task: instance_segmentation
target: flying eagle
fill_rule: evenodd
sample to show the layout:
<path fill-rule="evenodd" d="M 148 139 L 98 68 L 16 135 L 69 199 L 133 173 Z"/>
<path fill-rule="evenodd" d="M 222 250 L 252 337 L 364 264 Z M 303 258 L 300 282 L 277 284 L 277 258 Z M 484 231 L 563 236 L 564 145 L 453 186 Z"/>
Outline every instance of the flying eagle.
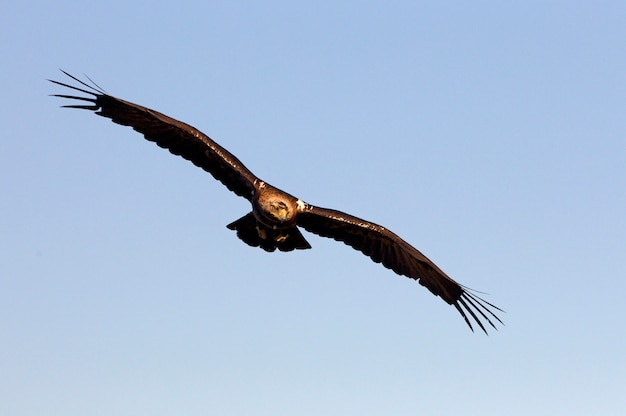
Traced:
<path fill-rule="evenodd" d="M 486 334 L 485 323 L 496 329 L 494 322 L 502 322 L 494 312 L 502 310 L 481 298 L 452 279 L 418 250 L 386 228 L 339 211 L 313 206 L 261 180 L 245 167 L 241 161 L 206 135 L 189 125 L 148 108 L 109 95 L 96 84 L 90 85 L 62 70 L 65 75 L 81 84 L 83 88 L 52 80 L 50 82 L 84 93 L 88 97 L 62 94 L 52 96 L 82 101 L 91 103 L 86 105 L 79 104 L 67 105 L 62 107 L 90 110 L 119 124 L 131 127 L 159 146 L 168 149 L 172 154 L 181 156 L 209 173 L 237 195 L 245 198 L 251 203 L 252 211 L 226 227 L 236 232 L 238 237 L 247 244 L 271 252 L 278 250 L 287 252 L 296 249 L 310 249 L 310 245 L 301 233 L 299 227 L 318 235 L 331 238 L 345 243 L 396 273 L 416 280 L 429 291 L 457 309 L 473 332 L 470 316 Z"/>

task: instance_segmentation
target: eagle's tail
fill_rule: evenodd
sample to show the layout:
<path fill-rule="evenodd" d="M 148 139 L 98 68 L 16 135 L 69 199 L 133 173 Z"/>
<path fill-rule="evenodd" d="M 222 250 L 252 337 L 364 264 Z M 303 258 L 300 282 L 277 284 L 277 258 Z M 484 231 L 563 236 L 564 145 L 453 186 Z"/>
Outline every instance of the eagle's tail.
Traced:
<path fill-rule="evenodd" d="M 308 249 L 312 248 L 302 235 L 297 227 L 282 229 L 276 229 L 265 226 L 257 221 L 252 212 L 228 225 L 227 228 L 236 231 L 239 238 L 247 244 L 254 247 L 260 247 L 266 251 L 271 252 L 275 251 L 277 248 L 281 251 L 291 251 L 295 249 Z"/>

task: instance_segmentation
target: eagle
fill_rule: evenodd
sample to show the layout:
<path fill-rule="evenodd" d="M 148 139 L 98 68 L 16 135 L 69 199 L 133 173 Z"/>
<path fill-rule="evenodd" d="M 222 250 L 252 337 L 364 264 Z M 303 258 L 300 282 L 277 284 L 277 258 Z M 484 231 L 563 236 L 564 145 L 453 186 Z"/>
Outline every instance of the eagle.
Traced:
<path fill-rule="evenodd" d="M 414 279 L 448 304 L 454 306 L 473 332 L 475 322 L 487 335 L 487 324 L 496 330 L 495 322 L 503 323 L 496 313 L 501 309 L 479 297 L 476 293 L 452 279 L 422 253 L 397 235 L 384 227 L 337 210 L 317 207 L 275 187 L 257 177 L 236 157 L 196 128 L 149 108 L 110 95 L 89 78 L 90 84 L 62 70 L 60 71 L 80 85 L 73 85 L 48 79 L 53 83 L 87 95 L 55 94 L 51 96 L 80 101 L 61 107 L 90 110 L 118 124 L 131 127 L 150 141 L 191 162 L 209 173 L 235 194 L 248 200 L 252 211 L 226 226 L 235 232 L 238 238 L 252 247 L 259 247 L 268 252 L 310 249 L 311 246 L 301 233 L 300 228 L 323 237 L 328 237 L 346 244 L 398 274 Z"/>

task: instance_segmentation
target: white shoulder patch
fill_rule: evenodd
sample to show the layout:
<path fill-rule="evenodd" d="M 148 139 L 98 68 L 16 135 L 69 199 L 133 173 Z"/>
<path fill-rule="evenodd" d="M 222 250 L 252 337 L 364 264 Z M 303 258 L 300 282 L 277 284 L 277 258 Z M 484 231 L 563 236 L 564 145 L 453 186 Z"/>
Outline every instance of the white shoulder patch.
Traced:
<path fill-rule="evenodd" d="M 296 202 L 297 204 L 298 210 L 303 211 L 306 207 L 307 204 L 303 201 L 300 199 L 299 198 Z"/>

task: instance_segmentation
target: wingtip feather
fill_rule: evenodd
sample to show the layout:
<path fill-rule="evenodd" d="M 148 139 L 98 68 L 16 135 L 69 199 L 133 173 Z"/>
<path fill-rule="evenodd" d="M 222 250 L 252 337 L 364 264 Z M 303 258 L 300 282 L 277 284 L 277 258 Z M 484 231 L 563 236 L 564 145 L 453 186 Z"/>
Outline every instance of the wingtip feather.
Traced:
<path fill-rule="evenodd" d="M 503 325 L 504 325 L 503 321 L 498 317 L 492 309 L 505 313 L 502 309 L 488 302 L 476 295 L 471 293 L 466 289 L 464 289 L 463 293 L 459 299 L 454 304 L 456 308 L 465 320 L 469 327 L 473 330 L 472 326 L 465 312 L 467 312 L 479 326 L 484 333 L 488 335 L 488 332 L 483 322 L 488 323 L 493 329 L 498 330 L 497 326 L 495 325 L 494 320 Z"/>

